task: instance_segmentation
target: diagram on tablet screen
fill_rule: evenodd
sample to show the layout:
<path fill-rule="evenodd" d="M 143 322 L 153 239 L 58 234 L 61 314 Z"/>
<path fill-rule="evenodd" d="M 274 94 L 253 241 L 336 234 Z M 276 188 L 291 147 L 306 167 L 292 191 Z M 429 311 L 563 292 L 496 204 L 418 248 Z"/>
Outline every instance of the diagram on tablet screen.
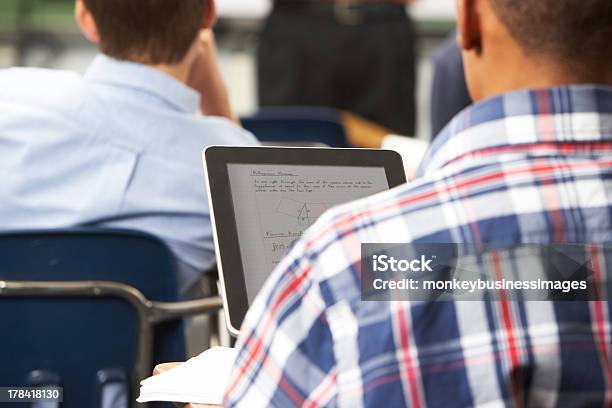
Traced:
<path fill-rule="evenodd" d="M 299 226 L 309 226 L 315 222 L 318 217 L 324 213 L 327 209 L 326 205 L 322 203 L 303 202 L 292 199 L 291 198 L 283 197 L 275 210 L 279 213 L 294 218 Z"/>
<path fill-rule="evenodd" d="M 270 274 L 278 266 L 291 250 L 300 245 L 305 231 L 321 217 L 323 213 L 340 204 L 363 198 L 388 189 L 387 175 L 384 168 L 344 166 L 248 164 L 227 165 L 231 192 L 231 203 L 234 213 L 241 260 L 244 269 L 248 296 L 251 300 Z"/>

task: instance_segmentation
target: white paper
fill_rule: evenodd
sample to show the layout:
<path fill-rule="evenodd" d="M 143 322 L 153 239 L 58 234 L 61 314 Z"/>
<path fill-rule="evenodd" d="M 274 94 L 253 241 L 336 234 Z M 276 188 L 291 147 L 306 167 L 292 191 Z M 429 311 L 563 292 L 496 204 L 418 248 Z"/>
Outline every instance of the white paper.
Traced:
<path fill-rule="evenodd" d="M 415 178 L 418 167 L 426 152 L 429 145 L 427 142 L 418 139 L 395 135 L 389 135 L 384 138 L 382 142 L 382 149 L 393 150 L 400 154 L 402 157 L 407 180 L 410 181 Z"/>
<path fill-rule="evenodd" d="M 141 402 L 161 401 L 218 405 L 222 404 L 225 391 L 228 385 L 232 367 L 236 357 L 236 348 L 214 347 L 168 371 L 141 381 L 140 397 L 136 401 Z"/>

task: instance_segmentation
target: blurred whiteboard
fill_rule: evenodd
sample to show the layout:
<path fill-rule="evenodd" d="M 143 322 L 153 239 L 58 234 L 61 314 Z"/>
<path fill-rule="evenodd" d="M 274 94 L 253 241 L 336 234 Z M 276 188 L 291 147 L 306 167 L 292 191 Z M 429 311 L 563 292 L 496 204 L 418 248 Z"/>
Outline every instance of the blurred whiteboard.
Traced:
<path fill-rule="evenodd" d="M 265 18 L 270 11 L 272 2 L 271 0 L 216 0 L 218 17 L 223 18 L 256 19 Z"/>
<path fill-rule="evenodd" d="M 455 0 L 416 0 L 416 2 L 410 7 L 411 15 L 418 20 L 454 20 L 456 9 Z"/>
<path fill-rule="evenodd" d="M 266 17 L 271 8 L 272 0 L 216 0 L 217 4 L 217 9 L 219 17 L 224 18 L 249 19 L 261 19 Z M 455 0 L 417 0 L 411 8 L 411 13 L 417 20 L 449 20 L 454 18 L 455 12 Z"/>

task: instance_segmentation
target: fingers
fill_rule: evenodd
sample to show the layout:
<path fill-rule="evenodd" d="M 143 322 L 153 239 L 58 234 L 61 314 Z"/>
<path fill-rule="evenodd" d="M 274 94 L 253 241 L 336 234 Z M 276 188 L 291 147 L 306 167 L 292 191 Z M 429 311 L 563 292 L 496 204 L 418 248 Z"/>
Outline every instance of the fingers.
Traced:
<path fill-rule="evenodd" d="M 168 363 L 160 364 L 155 367 L 153 371 L 153 375 L 157 375 L 167 371 L 180 365 L 184 363 L 178 362 L 171 362 L 173 363 Z"/>

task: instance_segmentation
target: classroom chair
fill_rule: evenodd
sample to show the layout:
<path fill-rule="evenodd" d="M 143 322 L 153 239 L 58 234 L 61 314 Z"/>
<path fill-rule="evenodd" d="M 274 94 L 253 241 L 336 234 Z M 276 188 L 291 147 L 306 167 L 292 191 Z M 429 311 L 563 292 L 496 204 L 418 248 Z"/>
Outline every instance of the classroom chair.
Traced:
<path fill-rule="evenodd" d="M 141 232 L 111 229 L 84 228 L 78 229 L 7 232 L 0 234 L 0 331 L 0 358 L 3 368 L 0 372 L 0 384 L 17 386 L 36 385 L 57 385 L 64 388 L 64 408 L 102 407 L 115 395 L 128 395 L 125 404 L 134 408 L 140 380 L 150 376 L 155 363 L 171 361 L 182 361 L 186 359 L 183 316 L 217 311 L 223 307 L 218 297 L 179 302 L 174 259 L 168 248 L 157 238 Z"/>
<path fill-rule="evenodd" d="M 312 146 L 312 143 L 343 148 L 349 147 L 345 130 L 341 122 L 338 111 L 334 109 L 321 107 L 266 107 L 260 109 L 256 114 L 241 118 L 242 126 L 251 132 L 261 141 L 269 145 L 275 142 L 290 143 L 294 145 Z"/>

